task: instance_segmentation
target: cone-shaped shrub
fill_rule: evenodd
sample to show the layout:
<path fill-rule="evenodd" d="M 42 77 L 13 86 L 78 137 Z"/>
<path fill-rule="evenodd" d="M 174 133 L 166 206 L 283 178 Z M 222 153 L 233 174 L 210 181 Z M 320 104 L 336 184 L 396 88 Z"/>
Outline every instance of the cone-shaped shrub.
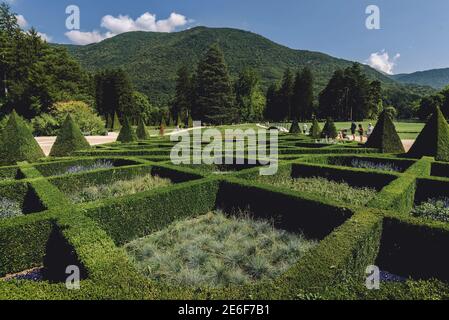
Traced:
<path fill-rule="evenodd" d="M 188 127 L 189 128 L 193 128 L 193 120 L 191 115 L 189 115 L 188 120 L 188 125 L 187 123 Z"/>
<path fill-rule="evenodd" d="M 115 111 L 114 116 L 112 127 L 112 130 L 115 131 L 119 131 L 121 128 L 122 127 L 118 116 L 116 112 Z"/>
<path fill-rule="evenodd" d="M 10 116 L 5 128 L 3 130 L 0 137 L 0 163 L 5 164 L 14 164 L 17 162 L 24 161 L 33 162 L 45 156 L 42 150 L 37 142 L 34 138 L 31 131 L 26 124 L 24 120 L 20 118 L 14 110 Z"/>
<path fill-rule="evenodd" d="M 317 139 L 321 137 L 321 129 L 319 124 L 316 118 L 315 120 L 314 118 L 310 132 L 310 136 L 313 138 Z"/>
<path fill-rule="evenodd" d="M 394 124 L 387 111 L 385 109 L 381 114 L 379 118 L 375 128 L 373 132 L 365 145 L 366 148 L 373 148 L 380 149 L 384 153 L 404 153 L 405 151 L 401 140 L 395 128 Z"/>
<path fill-rule="evenodd" d="M 144 122 L 143 119 L 140 119 L 137 129 L 136 133 L 139 140 L 148 140 L 150 137 L 147 130 Z"/>
<path fill-rule="evenodd" d="M 137 136 L 128 119 L 125 117 L 123 125 L 118 136 L 117 141 L 124 143 L 134 142 L 137 141 Z"/>
<path fill-rule="evenodd" d="M 328 118 L 325 124 L 322 132 L 321 135 L 322 138 L 327 138 L 334 139 L 338 137 L 338 133 L 335 125 L 332 119 Z"/>
<path fill-rule="evenodd" d="M 90 145 L 86 139 L 81 132 L 77 124 L 73 121 L 72 117 L 68 114 L 60 130 L 55 143 L 51 149 L 50 156 L 57 157 L 70 156 L 76 151 L 88 149 L 90 148 Z"/>
<path fill-rule="evenodd" d="M 110 114 L 108 114 L 106 120 L 106 128 L 107 130 L 111 130 L 113 126 L 113 122 L 112 118 Z"/>
<path fill-rule="evenodd" d="M 424 156 L 430 156 L 435 157 L 436 160 L 441 161 L 449 161 L 449 126 L 444 116 L 439 108 L 437 107 L 424 128 L 418 137 L 408 154 L 413 157 L 418 158 Z"/>
<path fill-rule="evenodd" d="M 298 121 L 297 120 L 293 120 L 290 130 L 289 134 L 290 133 L 293 134 L 297 134 L 301 133 Z"/>
<path fill-rule="evenodd" d="M 175 126 L 173 117 L 170 113 L 169 122 L 169 127 L 171 128 Z"/>

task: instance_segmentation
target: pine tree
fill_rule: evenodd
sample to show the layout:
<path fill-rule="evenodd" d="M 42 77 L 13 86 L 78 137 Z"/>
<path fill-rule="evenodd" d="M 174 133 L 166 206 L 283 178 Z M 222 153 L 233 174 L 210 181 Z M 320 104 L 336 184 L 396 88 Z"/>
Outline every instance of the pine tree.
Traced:
<path fill-rule="evenodd" d="M 314 98 L 313 91 L 313 77 L 312 73 L 310 69 L 306 67 L 302 71 L 297 73 L 294 85 L 292 99 L 292 117 L 304 121 L 311 118 L 313 111 L 313 102 Z"/>
<path fill-rule="evenodd" d="M 73 121 L 72 117 L 68 114 L 60 130 L 55 143 L 51 149 L 50 156 L 57 157 L 63 157 L 72 155 L 76 151 L 88 149 L 90 148 L 90 145 L 86 139 L 81 132 L 77 124 Z"/>
<path fill-rule="evenodd" d="M 194 86 L 192 77 L 187 66 L 183 65 L 178 71 L 177 75 L 175 96 L 172 107 L 172 113 L 178 116 L 178 118 L 184 115 L 191 113 L 194 101 Z M 180 123 L 177 124 L 180 125 Z"/>
<path fill-rule="evenodd" d="M 138 126 L 136 131 L 137 137 L 140 140 L 148 140 L 150 137 L 148 133 L 147 129 L 144 122 L 142 118 L 140 118 Z"/>
<path fill-rule="evenodd" d="M 319 139 L 321 136 L 321 129 L 319 123 L 316 118 L 313 121 L 312 126 L 310 130 L 310 136 L 315 139 Z"/>
<path fill-rule="evenodd" d="M 366 148 L 371 148 L 380 149 L 384 153 L 404 153 L 405 151 L 401 140 L 395 128 L 394 124 L 387 111 L 385 109 L 380 115 L 378 121 L 374 130 L 370 137 L 365 145 Z"/>
<path fill-rule="evenodd" d="M 294 85 L 294 81 L 293 76 L 291 71 L 288 67 L 284 73 L 281 87 L 279 91 L 280 106 L 277 108 L 278 118 L 282 120 L 292 119 L 291 107 Z"/>
<path fill-rule="evenodd" d="M 113 123 L 112 127 L 112 131 L 114 131 L 115 132 L 120 130 L 122 126 L 121 125 L 119 118 L 117 114 L 117 112 L 115 112 L 114 115 Z"/>
<path fill-rule="evenodd" d="M 24 120 L 13 110 L 10 116 L 6 126 L 1 133 L 0 140 L 0 163 L 10 165 L 16 164 L 16 162 L 24 161 L 33 162 L 45 156 L 42 150 L 37 142 L 34 138 L 30 130 Z"/>
<path fill-rule="evenodd" d="M 234 101 L 230 77 L 228 71 L 222 51 L 216 43 L 210 47 L 205 56 L 199 63 L 196 78 L 196 102 L 193 116 L 197 119 L 207 123 L 216 125 L 232 123 L 237 118 L 237 112 L 234 106 Z"/>
<path fill-rule="evenodd" d="M 124 143 L 128 143 L 137 141 L 137 136 L 129 121 L 127 117 L 125 117 L 123 122 L 124 122 L 119 134 L 117 141 Z"/>

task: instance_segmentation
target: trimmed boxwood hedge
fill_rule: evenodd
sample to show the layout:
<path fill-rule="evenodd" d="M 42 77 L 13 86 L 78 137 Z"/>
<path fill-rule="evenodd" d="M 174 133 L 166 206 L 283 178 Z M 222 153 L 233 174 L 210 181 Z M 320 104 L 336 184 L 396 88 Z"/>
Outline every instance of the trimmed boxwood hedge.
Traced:
<path fill-rule="evenodd" d="M 410 215 L 410 209 L 419 199 L 442 194 L 449 190 L 449 178 L 433 178 L 429 175 L 444 169 L 444 164 L 429 158 L 412 161 L 389 155 L 379 155 L 377 150 L 366 149 L 353 144 L 314 148 L 301 148 L 296 144 L 312 142 L 309 138 L 286 135 L 280 137 L 281 153 L 278 174 L 292 177 L 305 176 L 318 176 L 345 181 L 354 186 L 371 186 L 379 190 L 378 195 L 364 209 L 338 205 L 328 200 L 254 182 L 259 173 L 259 168 L 245 167 L 229 175 L 213 176 L 194 166 L 186 168 L 169 164 L 169 156 L 172 144 L 163 138 L 139 143 L 113 144 L 85 152 L 78 152 L 76 157 L 65 159 L 50 159 L 36 163 L 21 163 L 17 166 L 0 168 L 0 177 L 6 177 L 0 184 L 0 195 L 15 197 L 27 206 L 39 204 L 40 210 L 20 217 L 0 220 L 0 276 L 44 265 L 50 272 L 49 280 L 62 280 L 62 269 L 66 263 L 78 264 L 82 272 L 81 290 L 67 290 L 63 284 L 48 282 L 0 281 L 0 299 L 334 299 L 435 298 L 449 297 L 447 267 L 440 254 L 446 244 L 449 231 L 449 224 L 416 218 Z M 257 282 L 246 286 L 233 286 L 222 289 L 175 288 L 165 283 L 146 279 L 136 269 L 121 246 L 127 242 L 162 229 L 178 219 L 198 216 L 213 210 L 222 209 L 231 215 L 238 209 L 248 209 L 255 218 L 272 218 L 277 228 L 304 233 L 307 237 L 319 240 L 319 244 L 283 275 L 273 280 Z M 174 185 L 128 196 L 75 205 L 68 200 L 65 194 L 88 183 L 107 183 L 112 176 L 126 178 L 149 173 L 172 179 Z M 415 279 L 427 279 L 435 276 L 440 281 L 409 282 L 405 284 L 382 284 L 380 292 L 368 292 L 363 286 L 366 266 L 377 263 L 388 271 L 410 275 Z M 352 158 L 368 159 L 374 161 L 392 161 L 403 166 L 404 172 L 392 173 L 338 166 Z M 75 164 L 88 164 L 97 159 L 112 159 L 117 167 L 61 176 L 53 176 Z M 421 262 L 408 269 L 403 264 L 419 258 Z M 411 256 L 413 247 L 420 247 L 416 257 Z M 64 258 L 61 263 L 51 258 L 56 255 Z"/>

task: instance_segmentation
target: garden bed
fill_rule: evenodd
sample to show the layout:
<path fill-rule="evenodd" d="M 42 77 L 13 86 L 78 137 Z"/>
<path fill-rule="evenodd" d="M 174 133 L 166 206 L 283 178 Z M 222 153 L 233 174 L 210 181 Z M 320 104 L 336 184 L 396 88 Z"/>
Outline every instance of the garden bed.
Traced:
<path fill-rule="evenodd" d="M 43 211 L 46 209 L 32 187 L 26 183 L 13 183 L 0 186 L 0 219 L 6 219 L 39 212 Z"/>
<path fill-rule="evenodd" d="M 245 285 L 259 280 L 275 278 L 285 272 L 302 257 L 305 253 L 316 245 L 315 241 L 306 240 L 303 236 L 288 233 L 275 229 L 271 223 L 264 221 L 254 221 L 247 215 L 227 216 L 219 212 L 205 214 L 197 218 L 178 221 L 164 229 L 147 237 L 136 240 L 124 246 L 137 268 L 147 277 L 154 280 L 163 281 L 174 286 L 191 287 L 225 287 L 231 285 Z"/>
<path fill-rule="evenodd" d="M 85 160 L 53 162 L 37 165 L 36 167 L 42 175 L 46 177 L 55 176 L 60 176 L 70 174 L 74 174 L 104 169 L 108 169 L 117 168 L 125 166 L 135 165 L 139 163 L 134 161 L 125 159 L 85 159 Z"/>

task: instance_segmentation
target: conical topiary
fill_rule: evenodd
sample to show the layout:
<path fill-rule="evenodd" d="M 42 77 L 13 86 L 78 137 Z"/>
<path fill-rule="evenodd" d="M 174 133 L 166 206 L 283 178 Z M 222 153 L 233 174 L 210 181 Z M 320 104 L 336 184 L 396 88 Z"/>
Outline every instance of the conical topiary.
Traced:
<path fill-rule="evenodd" d="M 112 130 L 113 125 L 113 121 L 111 115 L 109 114 L 107 114 L 106 119 L 106 129 L 109 130 L 107 131 Z"/>
<path fill-rule="evenodd" d="M 128 143 L 137 141 L 137 136 L 128 119 L 125 117 L 122 128 L 121 128 L 117 141 L 124 143 Z"/>
<path fill-rule="evenodd" d="M 119 131 L 121 128 L 122 127 L 118 116 L 116 111 L 114 114 L 114 115 L 112 127 L 112 131 Z"/>
<path fill-rule="evenodd" d="M 183 126 L 181 118 L 181 116 L 182 115 L 178 114 L 177 121 L 177 126 L 180 128 Z"/>
<path fill-rule="evenodd" d="M 175 126 L 174 124 L 174 120 L 172 115 L 170 113 L 169 122 L 169 127 L 171 128 Z"/>
<path fill-rule="evenodd" d="M 301 132 L 298 121 L 296 120 L 297 119 L 293 120 L 289 133 L 292 134 L 297 134 L 301 133 Z"/>
<path fill-rule="evenodd" d="M 408 154 L 413 157 L 418 158 L 424 156 L 432 156 L 438 161 L 449 161 L 449 126 L 439 107 L 437 107 L 428 121 L 426 125 L 418 137 Z"/>
<path fill-rule="evenodd" d="M 32 162 L 37 160 L 40 158 L 45 157 L 45 155 L 37 142 L 34 138 L 31 131 L 26 124 L 24 120 L 13 111 L 10 116 L 5 128 L 3 130 L 0 137 L 0 164 L 16 164 L 16 162 L 25 161 Z"/>
<path fill-rule="evenodd" d="M 311 129 L 310 130 L 310 136 L 315 139 L 317 139 L 321 137 L 321 129 L 319 124 L 316 118 L 315 120 L 314 118 Z"/>
<path fill-rule="evenodd" d="M 188 128 L 193 128 L 193 119 L 191 115 L 189 115 L 188 120 L 188 125 L 187 123 Z"/>
<path fill-rule="evenodd" d="M 90 145 L 86 139 L 81 132 L 77 124 L 73 121 L 72 117 L 68 114 L 60 130 L 55 143 L 51 149 L 50 156 L 57 157 L 71 156 L 75 151 L 90 149 Z"/>
<path fill-rule="evenodd" d="M 373 132 L 370 136 L 365 146 L 367 148 L 371 148 L 380 149 L 384 153 L 404 153 L 405 151 L 401 140 L 396 130 L 393 122 L 389 115 L 388 111 L 384 110 L 379 117 L 378 121 L 375 128 Z"/>
<path fill-rule="evenodd" d="M 332 119 L 328 118 L 323 128 L 321 135 L 322 138 L 336 139 L 338 137 L 338 133 L 335 125 Z"/>
<path fill-rule="evenodd" d="M 136 133 L 139 140 L 148 140 L 150 137 L 147 130 L 144 122 L 143 119 L 140 119 L 137 129 Z"/>

